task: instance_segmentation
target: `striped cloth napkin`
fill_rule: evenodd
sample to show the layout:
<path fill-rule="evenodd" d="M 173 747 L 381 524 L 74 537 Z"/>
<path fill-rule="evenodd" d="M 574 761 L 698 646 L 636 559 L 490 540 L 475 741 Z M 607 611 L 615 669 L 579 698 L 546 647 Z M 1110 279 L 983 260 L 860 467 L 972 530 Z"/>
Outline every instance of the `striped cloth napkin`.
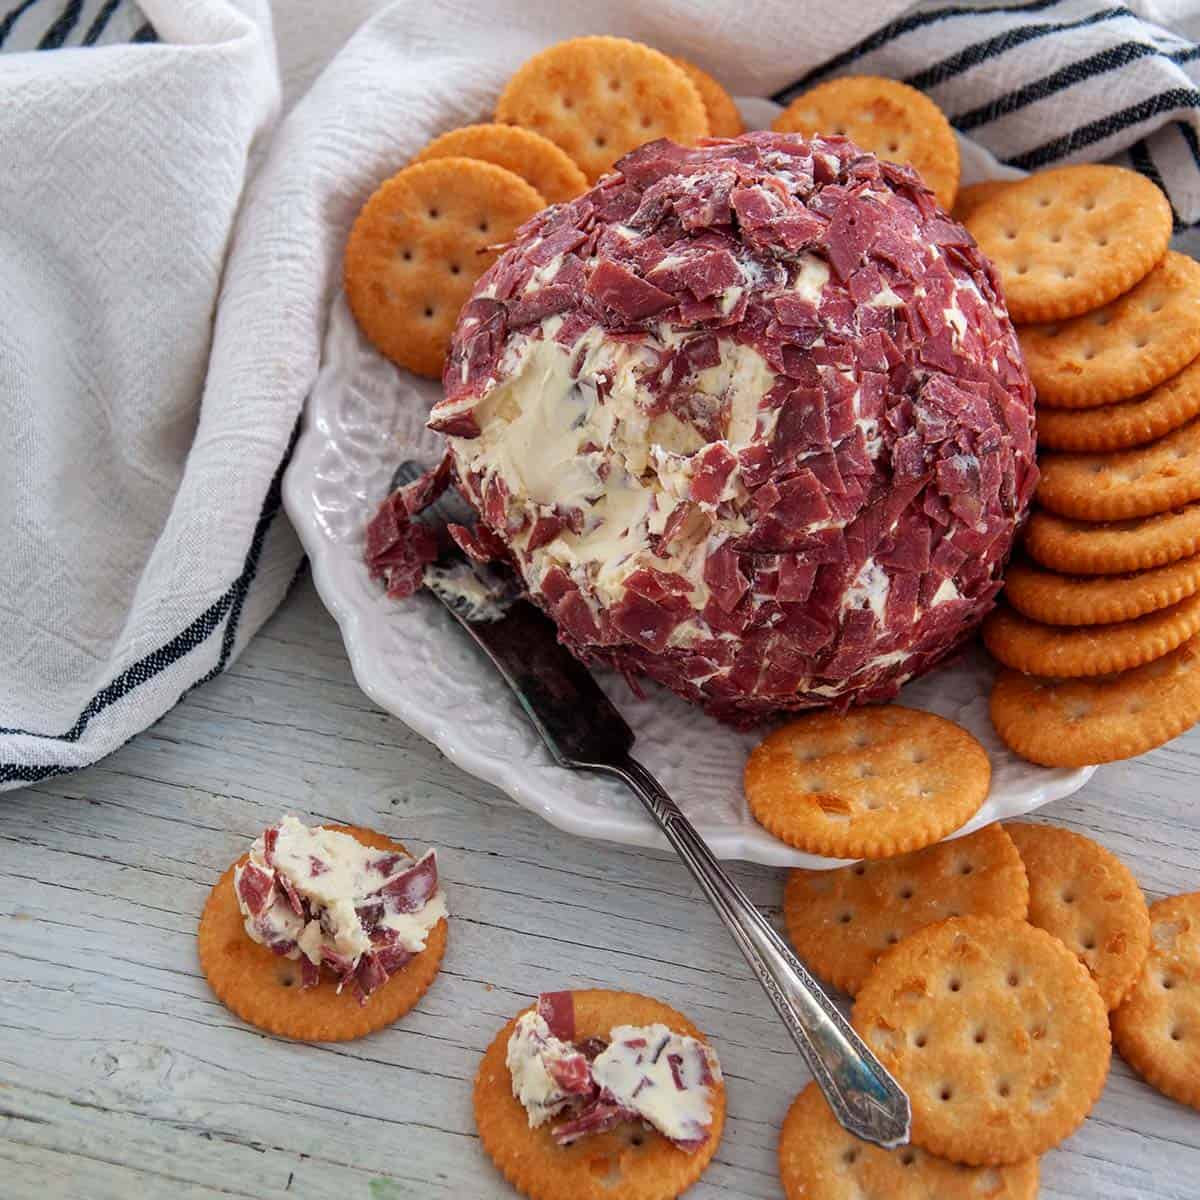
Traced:
<path fill-rule="evenodd" d="M 549 41 L 595 31 L 635 37 L 701 63 L 737 94 L 786 101 L 818 81 L 845 73 L 884 73 L 928 92 L 960 130 L 1018 168 L 1109 158 L 1148 174 L 1168 192 L 1185 249 L 1200 230 L 1200 0 L 1105 6 L 1092 0 L 1033 0 L 1005 5 L 881 0 L 869 6 L 782 0 L 715 6 L 700 0 L 556 0 L 554 7 L 516 0 L 469 6 L 447 0 L 274 1 L 262 0 L 39 0 L 0 0 L 0 212 L 0 429 L 0 787 L 14 787 L 93 763 L 160 717 L 189 690 L 225 669 L 286 593 L 302 557 L 280 507 L 280 480 L 311 383 L 346 232 L 364 196 L 433 134 L 484 115 L 503 81 L 524 58 Z"/>

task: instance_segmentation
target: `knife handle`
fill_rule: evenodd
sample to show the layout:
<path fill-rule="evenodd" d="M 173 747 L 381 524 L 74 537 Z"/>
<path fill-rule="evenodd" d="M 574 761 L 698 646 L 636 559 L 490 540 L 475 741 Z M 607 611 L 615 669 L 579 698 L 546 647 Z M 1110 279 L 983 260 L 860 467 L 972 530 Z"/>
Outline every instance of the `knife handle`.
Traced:
<path fill-rule="evenodd" d="M 888 1148 L 908 1142 L 911 1110 L 905 1093 L 847 1022 L 819 984 L 743 892 L 730 878 L 699 834 L 652 774 L 631 757 L 618 764 L 605 764 L 601 769 L 618 777 L 635 792 L 699 884 L 738 945 L 784 1023 L 840 1123 L 858 1137 Z"/>

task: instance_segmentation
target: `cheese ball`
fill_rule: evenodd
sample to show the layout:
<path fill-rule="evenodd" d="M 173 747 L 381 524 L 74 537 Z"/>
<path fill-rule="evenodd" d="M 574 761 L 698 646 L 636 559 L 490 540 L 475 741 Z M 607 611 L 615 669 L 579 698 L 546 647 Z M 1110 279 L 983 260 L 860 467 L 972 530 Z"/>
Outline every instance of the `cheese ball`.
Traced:
<path fill-rule="evenodd" d="M 1036 483 L 1032 388 L 992 268 L 964 228 L 947 216 L 911 169 L 880 161 L 845 139 L 758 132 L 688 148 L 660 140 L 630 153 L 588 193 L 533 217 L 480 281 L 460 315 L 430 427 L 445 434 L 458 485 L 481 519 L 464 543 L 478 556 L 505 555 L 579 658 L 652 678 L 728 722 L 747 725 L 774 711 L 885 700 L 961 646 L 990 608 Z"/>

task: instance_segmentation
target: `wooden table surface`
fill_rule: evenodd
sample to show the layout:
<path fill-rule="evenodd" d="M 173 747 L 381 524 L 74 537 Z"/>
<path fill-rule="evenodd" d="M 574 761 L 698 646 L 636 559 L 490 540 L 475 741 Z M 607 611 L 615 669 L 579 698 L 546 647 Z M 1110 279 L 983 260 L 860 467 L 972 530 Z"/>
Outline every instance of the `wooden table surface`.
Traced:
<path fill-rule="evenodd" d="M 512 1195 L 479 1147 L 470 1110 L 471 1083 L 480 1055 L 501 1024 L 541 988 L 608 987 L 647 992 L 686 1012 L 713 1038 L 728 1079 L 729 1119 L 715 1162 L 688 1197 L 779 1197 L 775 1143 L 786 1106 L 808 1078 L 801 1062 L 730 940 L 681 867 L 665 855 L 571 838 L 452 766 L 429 744 L 371 704 L 355 686 L 334 624 L 304 581 L 235 666 L 98 767 L 0 797 L 0 1194 L 5 1197 L 300 1196 L 387 1200 L 397 1197 L 501 1197 Z M 195 960 L 196 922 L 211 885 L 256 834 L 284 813 L 374 826 L 416 847 L 437 846 L 453 917 L 444 970 L 416 1010 L 382 1033 L 345 1045 L 296 1045 L 263 1035 L 234 1018 L 210 993 Z M 1200 1195 L 1200 1115 L 1157 1095 L 1115 1058 L 1105 1094 L 1080 1133 L 1043 1159 L 1042 1197 L 1106 1200 L 1193 1200 Z M 1150 897 L 1200 888 L 1200 731 L 1136 762 L 1102 769 L 1083 792 L 1044 811 L 1051 820 L 1092 835 L 1126 859 Z M 733 875 L 765 911 L 778 915 L 783 872 L 736 864 Z"/>

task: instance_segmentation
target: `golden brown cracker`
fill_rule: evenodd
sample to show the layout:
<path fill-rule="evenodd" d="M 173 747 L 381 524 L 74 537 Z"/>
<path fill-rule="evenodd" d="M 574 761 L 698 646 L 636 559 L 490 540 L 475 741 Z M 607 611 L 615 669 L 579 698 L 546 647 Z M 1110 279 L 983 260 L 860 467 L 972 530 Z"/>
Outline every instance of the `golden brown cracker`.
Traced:
<path fill-rule="evenodd" d="M 890 705 L 855 709 L 843 716 L 823 711 L 800 717 L 769 735 L 751 754 L 745 770 L 745 791 L 752 814 L 772 834 L 791 845 L 816 855 L 851 858 L 883 858 L 935 843 L 971 818 L 987 797 L 991 771 L 987 754 L 971 734 L 951 721 L 923 711 Z"/>
<path fill-rule="evenodd" d="M 732 138 L 744 133 L 744 124 L 734 99 L 726 89 L 712 76 L 692 62 L 672 55 L 670 60 L 685 72 L 701 96 L 708 117 L 709 135 L 713 137 Z"/>
<path fill-rule="evenodd" d="M 1167 655 L 1141 667 L 1115 675 L 1086 679 L 1047 679 L 1002 670 L 992 692 L 990 709 L 993 725 L 1004 743 L 1019 756 L 1044 766 L 1071 768 L 1135 757 L 1165 743 L 1200 721 L 1200 644 L 1194 638 Z"/>
<path fill-rule="evenodd" d="M 1051 678 L 1068 678 L 1105 675 L 1132 669 L 1167 654 L 1200 631 L 1200 595 L 1194 595 L 1172 606 L 1129 621 L 1082 627 L 1053 626 L 1030 620 L 1005 604 L 998 607 L 983 622 L 983 639 L 987 648 L 1001 664 L 1027 674 Z"/>
<path fill-rule="evenodd" d="M 1159 264 L 1136 286 L 1108 304 L 1062 322 L 1025 326 L 1019 330 L 1021 347 L 1041 405 L 1073 409 L 1090 408 L 1121 401 L 1151 389 L 1177 373 L 1200 353 L 1200 264 L 1178 252 L 1168 251 Z"/>
<path fill-rule="evenodd" d="M 496 120 L 533 129 L 563 148 L 592 182 L 611 169 L 616 160 L 643 143 L 665 137 L 689 146 L 708 133 L 708 119 L 702 96 L 686 73 L 667 56 L 639 43 L 620 38 L 599 36 L 577 38 L 552 45 L 526 61 L 510 80 L 497 102 Z"/>
<path fill-rule="evenodd" d="M 1016 561 L 1008 567 L 1005 578 L 1005 597 L 1014 609 L 1030 619 L 1053 625 L 1075 626 L 1112 623 L 1130 620 L 1177 603 L 1200 590 L 1200 554 L 1177 562 L 1143 571 L 1109 576 L 1070 576 L 1049 571 L 1027 561 Z"/>
<path fill-rule="evenodd" d="M 912 166 L 935 194 L 943 209 L 953 209 L 959 181 L 960 157 L 956 135 L 942 111 L 926 95 L 898 81 L 874 76 L 846 76 L 823 83 L 796 98 L 771 124 L 775 132 L 844 135 L 880 158 Z"/>
<path fill-rule="evenodd" d="M 414 156 L 413 163 L 444 157 L 465 157 L 492 163 L 514 173 L 526 181 L 550 204 L 571 200 L 587 189 L 588 181 L 579 166 L 556 144 L 532 130 L 512 125 L 491 123 L 472 125 L 454 129 L 436 138 Z"/>
<path fill-rule="evenodd" d="M 1149 946 L 1149 918 L 1145 899 L 1132 873 L 1114 854 L 1091 839 L 1067 829 L 1041 824 L 1012 822 L 1005 825 L 1027 870 L 1030 893 L 1028 922 L 1054 935 L 1078 957 L 1094 979 L 1109 1012 L 1120 1003 L 1141 971 Z"/>
<path fill-rule="evenodd" d="M 724 1082 L 714 1083 L 709 1094 L 713 1121 L 710 1139 L 695 1152 L 683 1151 L 642 1122 L 622 1124 L 607 1132 L 587 1136 L 568 1146 L 559 1146 L 552 1137 L 553 1121 L 530 1129 L 526 1111 L 512 1093 L 511 1076 L 506 1063 L 507 1046 L 520 1012 L 500 1030 L 483 1057 L 474 1085 L 474 1115 L 483 1147 L 509 1182 L 521 1192 L 535 1200 L 670 1200 L 691 1186 L 705 1170 L 720 1143 L 726 1111 Z M 601 990 L 573 991 L 577 1041 L 593 1037 L 607 1039 L 614 1026 L 662 1023 L 677 1033 L 703 1040 L 703 1035 L 684 1016 L 656 1000 L 629 993 Z"/>
<path fill-rule="evenodd" d="M 1016 180 L 991 179 L 959 187 L 952 212 L 953 218 L 965 224 L 969 217 L 987 202 L 1007 188 L 1020 181 Z"/>
<path fill-rule="evenodd" d="M 1071 574 L 1117 574 L 1150 569 L 1200 553 L 1200 503 L 1194 503 L 1175 511 L 1120 522 L 1098 523 L 1075 520 L 1037 509 L 1032 513 L 1025 532 L 1025 547 L 1029 554 L 1042 565 Z"/>
<path fill-rule="evenodd" d="M 1171 207 L 1162 191 L 1143 175 L 1120 167 L 1097 164 L 1079 164 L 1041 171 L 991 197 L 966 219 L 967 227 L 998 270 L 1010 315 L 1015 322 L 1058 321 L 1096 309 L 1126 292 L 1149 273 L 1166 253 L 1173 223 Z"/>
<path fill-rule="evenodd" d="M 932 1153 L 972 1166 L 1023 1162 L 1062 1142 L 1080 1125 L 1103 1089 L 1110 1061 L 1108 1016 L 1098 990 L 1080 961 L 1057 938 L 1020 920 L 990 917 L 960 917 L 924 928 L 898 944 L 881 959 L 856 998 L 851 1023 L 910 1096 L 913 1142 Z"/>
<path fill-rule="evenodd" d="M 1061 515 L 1085 520 L 1112 521 L 1163 513 L 1200 498 L 1200 416 L 1150 445 L 1104 454 L 1044 454 L 1039 461 L 1041 474 L 1036 495 L 1040 505 Z"/>
<path fill-rule="evenodd" d="M 867 1197 L 895 1200 L 1036 1200 L 1039 1172 L 1037 1158 L 1001 1167 L 967 1167 L 941 1159 L 911 1144 L 889 1151 L 854 1137 L 839 1124 L 814 1081 L 801 1092 L 790 1107 L 781 1130 L 778 1152 L 781 1179 L 787 1200 L 863 1200 Z"/>
<path fill-rule="evenodd" d="M 519 226 L 545 206 L 544 198 L 522 178 L 498 166 L 464 157 L 447 157 L 409 165 L 381 185 L 359 213 L 347 243 L 344 268 L 346 296 L 360 328 L 375 347 L 397 364 L 430 378 L 439 378 L 458 315 L 480 275 L 496 259 L 495 247 L 510 240 Z"/>
<path fill-rule="evenodd" d="M 447 922 L 443 917 L 429 932 L 425 950 L 413 957 L 362 1004 L 349 986 L 337 993 L 335 978 L 325 970 L 315 988 L 300 988 L 300 963 L 277 955 L 247 935 L 234 888 L 234 870 L 249 858 L 245 854 L 223 874 L 211 892 L 201 918 L 197 942 L 201 967 L 216 996 L 241 1019 L 267 1032 L 302 1041 L 326 1042 L 352 1040 L 384 1027 L 407 1013 L 419 1000 L 438 973 L 446 946 Z M 324 827 L 350 836 L 370 847 L 406 853 L 403 845 L 381 834 L 357 827 L 332 825 Z"/>
<path fill-rule="evenodd" d="M 1150 391 L 1130 400 L 1087 410 L 1071 410 L 1042 407 L 1037 414 L 1037 430 L 1039 445 L 1044 449 L 1090 452 L 1106 452 L 1141 446 L 1154 441 L 1186 424 L 1200 414 L 1200 358 L 1194 360 L 1179 373 Z"/>
<path fill-rule="evenodd" d="M 1168 1097 L 1200 1109 L 1200 891 L 1159 900 L 1150 907 L 1150 944 L 1148 956 L 1136 983 L 1112 1019 L 1113 1036 L 1121 1056 L 1150 1084 Z"/>
<path fill-rule="evenodd" d="M 916 930 L 955 915 L 988 915 L 1024 918 L 1027 911 L 1029 890 L 1022 861 L 1011 839 L 997 823 L 970 835 L 943 842 L 909 854 L 874 862 L 862 862 L 835 870 L 793 870 L 789 874 L 784 894 L 783 912 L 787 933 L 798 955 L 820 976 L 850 995 L 856 994 L 881 954 Z"/>

